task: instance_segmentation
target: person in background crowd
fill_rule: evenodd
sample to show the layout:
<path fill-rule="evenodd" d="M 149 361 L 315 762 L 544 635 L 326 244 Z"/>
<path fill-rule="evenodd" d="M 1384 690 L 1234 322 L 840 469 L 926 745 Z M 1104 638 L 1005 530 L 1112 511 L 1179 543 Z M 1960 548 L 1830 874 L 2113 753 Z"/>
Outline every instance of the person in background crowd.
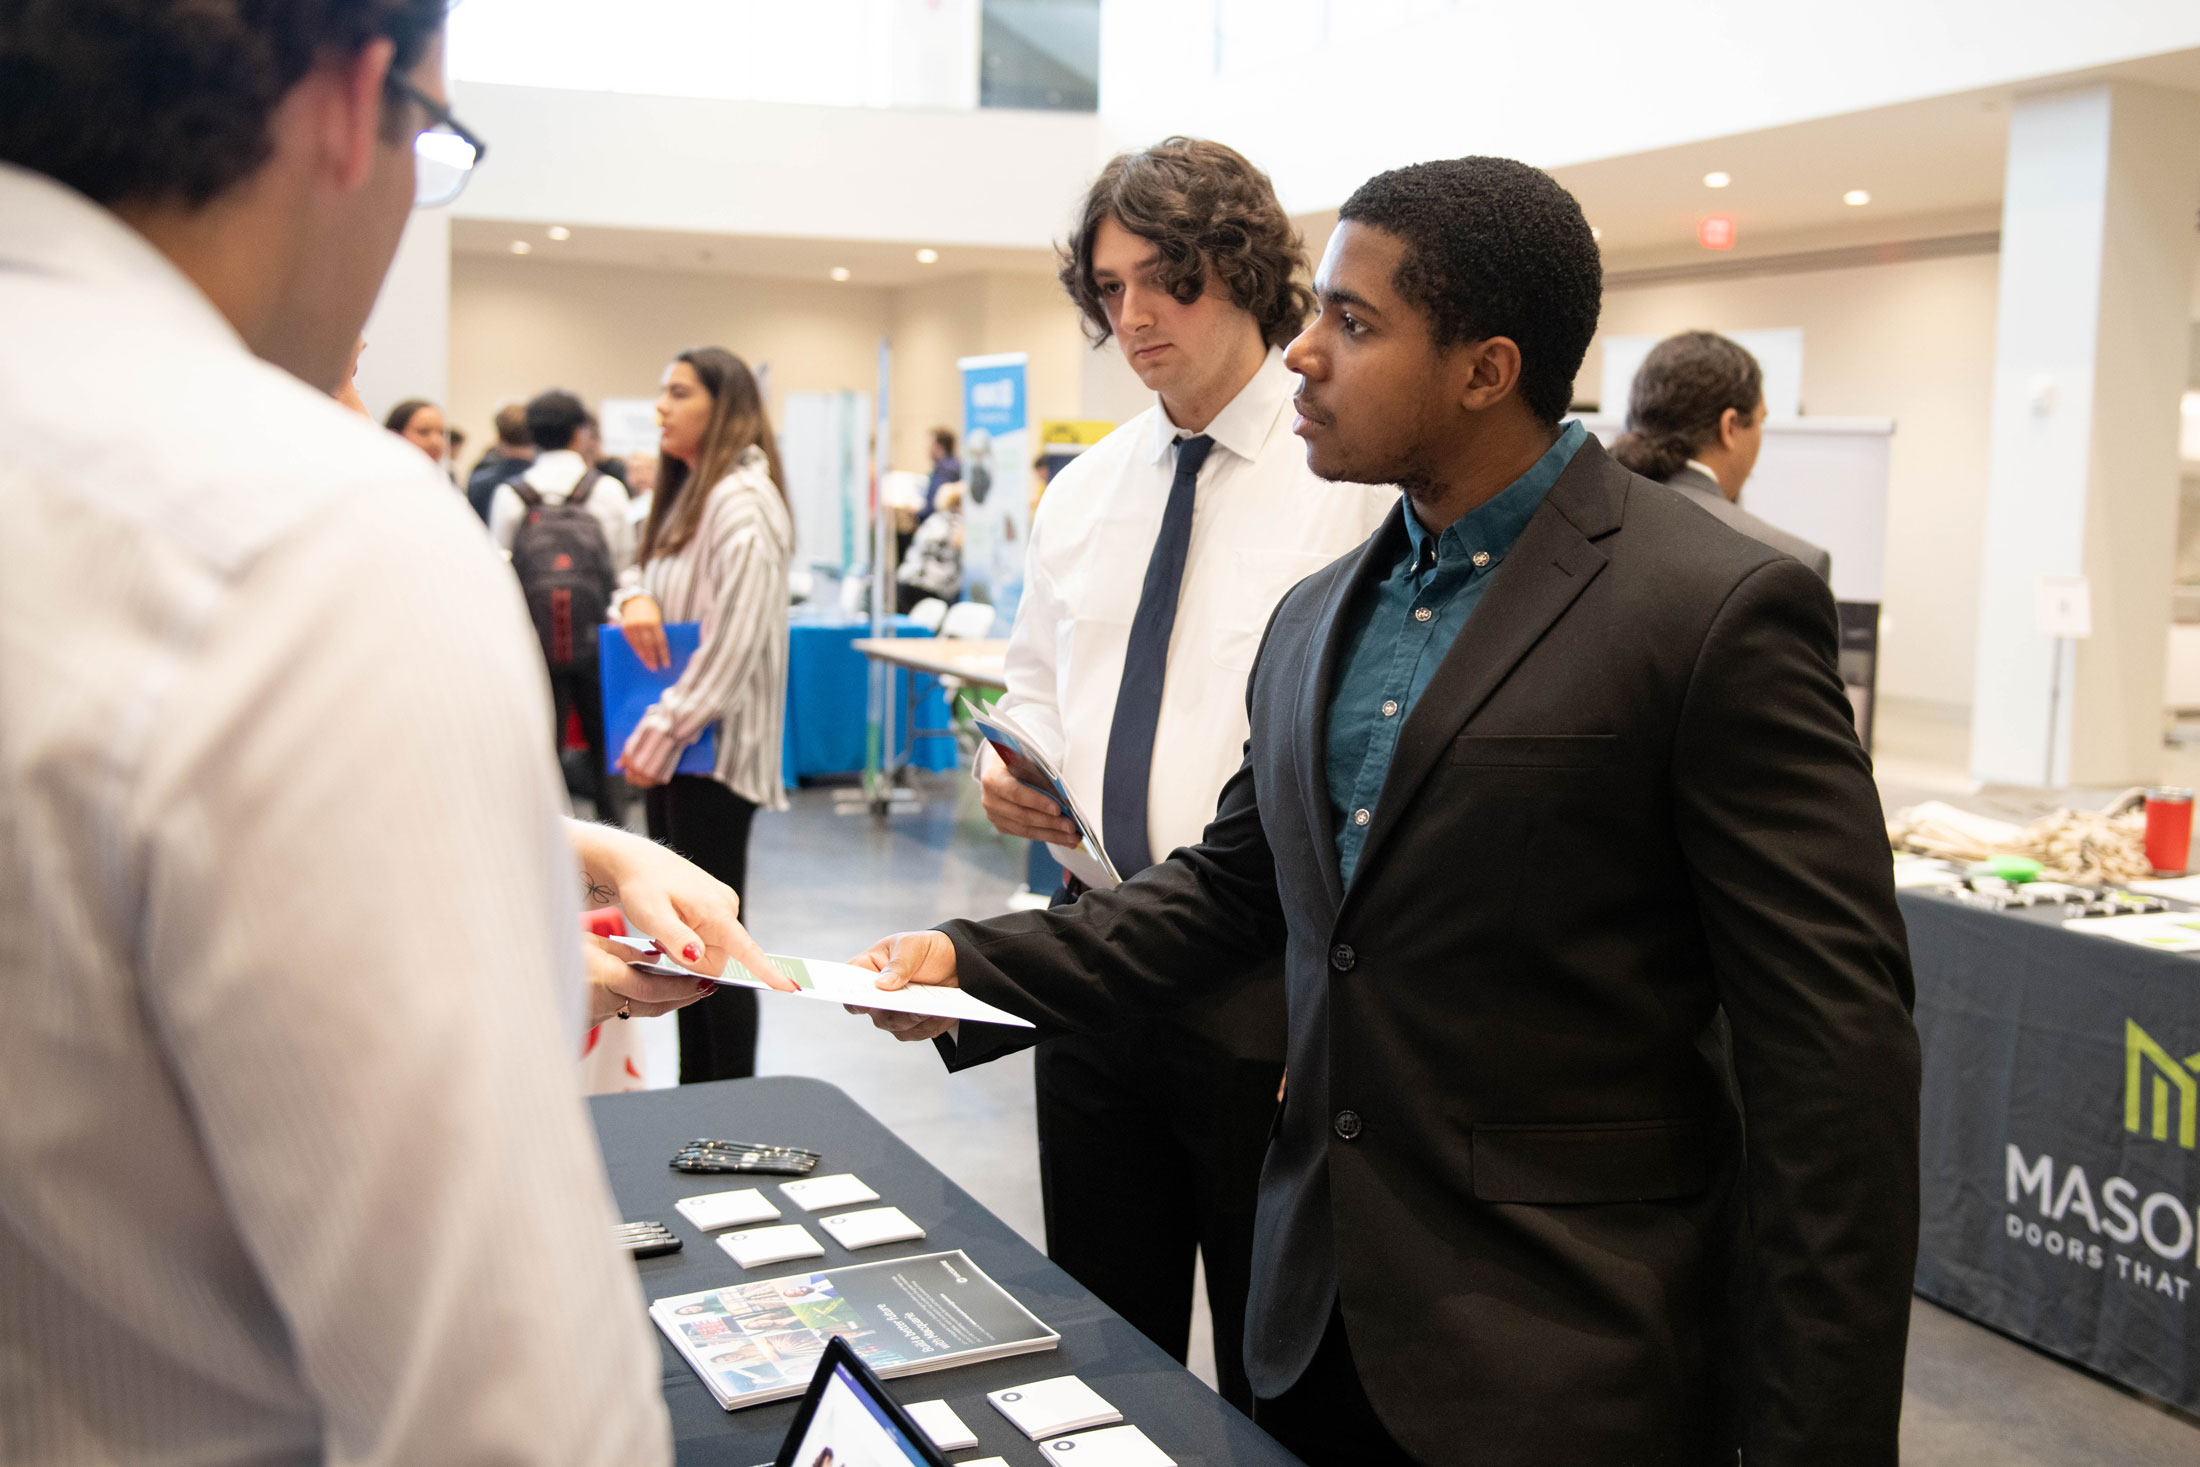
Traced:
<path fill-rule="evenodd" d="M 447 448 L 444 464 L 447 473 L 452 479 L 455 487 L 459 464 L 462 460 L 464 447 L 467 440 L 464 431 L 455 425 L 446 424 L 446 440 Z"/>
<path fill-rule="evenodd" d="M 493 420 L 497 438 L 468 476 L 467 501 L 484 523 L 488 522 L 496 489 L 525 472 L 535 459 L 535 450 L 528 432 L 525 404 L 514 400 L 499 406 Z"/>
<path fill-rule="evenodd" d="M 789 641 L 788 576 L 794 553 L 794 531 L 775 439 L 753 374 L 741 359 L 720 347 L 703 347 L 681 353 L 665 372 L 657 407 L 662 439 L 659 474 L 635 567 L 626 574 L 616 609 L 624 634 L 647 667 L 669 666 L 664 622 L 700 622 L 700 646 L 678 679 L 641 720 L 619 758 L 629 783 L 644 789 L 649 832 L 735 890 L 745 891 L 749 832 L 757 808 L 786 809 L 780 762 Z M 754 991 L 731 986 L 679 1014 L 682 1083 L 746 1077 L 754 1073 L 757 1015 Z M 716 724 L 716 764 L 707 776 L 674 772 L 683 749 Z"/>
<path fill-rule="evenodd" d="M 1157 401 L 1062 468 L 1040 501 L 1007 658 L 1006 709 L 1025 724 L 1103 819 L 1102 843 L 1125 878 L 1199 838 L 1241 757 L 1247 732 L 1245 678 L 1270 610 L 1293 584 L 1363 541 L 1398 500 L 1392 489 L 1328 484 L 1313 475 L 1291 430 L 1293 379 L 1282 354 L 1309 311 L 1303 249 L 1266 176 L 1235 151 L 1213 142 L 1177 138 L 1111 161 L 1086 193 L 1059 276 L 1096 342 L 1113 340 Z M 1180 1361 L 1189 1349 L 1195 1253 L 1203 1258 L 1221 1392 L 1242 1410 L 1253 1404 L 1241 1351 L 1260 1164 L 1276 1105 L 1285 1044 L 1281 964 L 1269 959 L 1256 980 L 1220 1006 L 1117 1033 L 1061 1035 L 1040 1042 L 1035 1075 L 1048 1255 Z M 1001 832 L 1067 847 L 1076 837 L 1055 804 L 1017 781 L 987 748 L 977 766 L 987 816 Z M 958 1070 L 1031 1042 L 1031 1031 L 969 1024 L 943 1055 Z M 1054 899 L 1075 903 L 1086 888 L 1071 879 Z"/>
<path fill-rule="evenodd" d="M 448 442 L 442 410 L 436 405 L 423 399 L 407 399 L 395 406 L 385 419 L 384 427 L 416 446 L 440 469 L 445 465 L 448 454 Z"/>
<path fill-rule="evenodd" d="M 908 551 L 897 571 L 897 611 L 905 615 L 925 598 L 935 598 L 951 603 L 959 598 L 962 582 L 962 552 L 964 533 L 960 482 L 943 486 L 935 511 L 918 526 Z"/>
<path fill-rule="evenodd" d="M 919 522 L 936 509 L 939 492 L 947 484 L 961 481 L 963 474 L 962 464 L 956 455 L 957 439 L 953 429 L 942 426 L 932 430 L 930 448 L 931 466 Z"/>
<path fill-rule="evenodd" d="M 1742 533 L 1798 559 L 1830 585 L 1830 552 L 1749 513 L 1737 503 L 1761 449 L 1766 411 L 1760 365 L 1747 349 L 1716 332 L 1690 331 L 1667 338 L 1652 349 L 1635 376 L 1629 395 L 1627 431 L 1613 446 L 1612 456 L 1632 471 L 1665 484 Z"/>
<path fill-rule="evenodd" d="M 448 114 L 440 0 L 105 0 L 7 7 L 0 28 L 0 518 L 9 525 L 0 610 L 0 1064 L 0 1453 L 16 1464 L 301 1463 L 662 1467 L 672 1459 L 658 1347 L 642 1313 L 594 1135 L 572 1079 L 583 1018 L 576 867 L 540 728 L 546 699 L 506 571 L 418 453 L 332 401 L 416 198 L 416 140 Z"/>
<path fill-rule="evenodd" d="M 514 566 L 535 613 L 553 696 L 553 746 L 562 748 L 569 712 L 577 716 L 583 735 L 597 817 L 615 824 L 624 822 L 624 786 L 612 775 L 613 752 L 607 748 L 596 636 L 621 575 L 632 562 L 632 540 L 623 488 L 594 469 L 572 446 L 582 428 L 586 413 L 574 395 L 554 388 L 531 399 L 526 408 L 528 429 L 538 455 L 522 474 L 496 488 L 489 524 L 492 541 L 514 556 Z M 590 544 L 559 538 L 548 565 L 537 565 L 521 541 L 522 528 L 541 519 L 546 507 L 570 504 L 584 509 L 598 539 Z M 562 593 L 573 611 L 544 613 L 539 604 Z M 595 573 L 588 570 L 599 545 L 604 556 Z"/>
<path fill-rule="evenodd" d="M 1420 164 L 1374 176 L 1346 199 L 1314 282 L 1321 313 L 1285 354 L 1309 466 L 1327 480 L 1399 482 L 1408 501 L 1363 548 L 1293 587 L 1267 625 L 1250 682 L 1247 754 L 1198 845 L 1074 906 L 889 938 L 861 959 L 884 983 L 953 983 L 1051 1029 L 1150 1031 L 1150 1014 L 1215 1001 L 1256 959 L 1283 956 L 1289 985 L 1290 1078 L 1262 1174 L 1256 1291 L 1246 1334 L 1260 1424 L 1310 1467 L 1663 1463 L 1895 1467 L 1919 1220 L 1919 1056 L 1912 975 L 1878 793 L 1837 671 L 1837 608 L 1811 572 L 1614 463 L 1565 409 L 1601 309 L 1602 262 L 1579 204 L 1544 172 L 1485 156 Z M 929 1038 L 943 1021 L 874 1012 L 880 1027 Z M 1731 1021 L 1732 1067 L 1706 1040 L 1721 1013 Z"/>

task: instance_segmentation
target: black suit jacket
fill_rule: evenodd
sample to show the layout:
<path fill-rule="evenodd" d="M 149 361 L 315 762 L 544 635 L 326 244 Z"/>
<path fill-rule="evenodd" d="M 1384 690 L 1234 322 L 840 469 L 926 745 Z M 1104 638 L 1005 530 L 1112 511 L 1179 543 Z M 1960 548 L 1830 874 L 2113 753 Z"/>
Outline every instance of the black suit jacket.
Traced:
<path fill-rule="evenodd" d="M 1837 671 L 1835 606 L 1811 572 L 1612 462 L 1593 441 L 1583 445 L 1524 532 L 1405 725 L 1349 892 L 1340 884 L 1323 744 L 1347 608 L 1405 548 L 1402 520 L 1293 590 L 1277 608 L 1251 678 L 1249 753 L 1200 845 L 1066 910 L 947 925 L 967 990 L 1053 1028 L 1109 1028 L 1229 986 L 1251 956 L 1286 955 L 1290 1084 L 1263 1174 L 1246 1353 L 1256 1392 L 1271 1397 L 1295 1382 L 1338 1306 L 1368 1395 L 1400 1443 L 1431 1462 L 1497 1464 L 1702 1462 L 1894 1464 L 1917 1217 L 1918 1061 L 1908 963 L 1879 803 Z M 1716 1031 L 1721 1009 L 1731 1027 L 1731 1089 Z"/>

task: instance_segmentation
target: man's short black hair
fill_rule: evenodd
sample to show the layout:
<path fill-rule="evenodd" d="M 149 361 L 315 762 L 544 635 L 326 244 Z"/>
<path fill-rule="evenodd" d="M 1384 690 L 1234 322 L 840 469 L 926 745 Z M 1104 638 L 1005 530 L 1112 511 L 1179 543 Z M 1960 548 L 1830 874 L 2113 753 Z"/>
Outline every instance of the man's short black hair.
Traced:
<path fill-rule="evenodd" d="M 0 0 L 0 159 L 46 175 L 106 206 L 125 201 L 200 207 L 259 169 L 273 150 L 268 126 L 273 111 L 323 55 L 353 56 L 378 38 L 393 42 L 392 74 L 414 67 L 443 25 L 448 0 Z"/>
<path fill-rule="evenodd" d="M 528 402 L 525 412 L 529 436 L 538 450 L 555 451 L 569 448 L 576 433 L 587 423 L 589 416 L 581 401 L 570 392 L 554 389 L 539 394 Z"/>
<path fill-rule="evenodd" d="M 1393 286 L 1430 317 L 1436 342 L 1442 347 L 1502 336 L 1515 341 L 1522 357 L 1520 395 L 1540 420 L 1555 426 L 1569 405 L 1573 382 L 1596 330 L 1602 293 L 1601 254 L 1576 200 L 1545 172 L 1511 159 L 1478 156 L 1423 163 L 1379 174 L 1357 188 L 1340 210 L 1340 221 L 1365 224 L 1401 238 L 1406 249 Z"/>

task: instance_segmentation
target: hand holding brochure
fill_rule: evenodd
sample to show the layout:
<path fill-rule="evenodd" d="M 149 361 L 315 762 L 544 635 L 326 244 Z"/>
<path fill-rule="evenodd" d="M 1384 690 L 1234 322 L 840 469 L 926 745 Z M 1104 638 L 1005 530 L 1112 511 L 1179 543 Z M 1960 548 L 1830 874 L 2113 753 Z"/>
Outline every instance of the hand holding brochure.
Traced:
<path fill-rule="evenodd" d="M 876 985 L 877 973 L 850 965 L 778 955 L 767 955 L 781 974 L 795 983 L 794 996 L 859 1007 L 1021 1027 L 1036 1027 L 1030 1022 L 955 988 L 914 984 L 899 990 L 880 990 Z M 698 978 L 706 977 L 673 962 L 646 939 L 618 937 L 607 939 L 635 950 L 631 965 L 659 976 Z M 739 986 L 771 993 L 785 993 L 755 977 L 737 962 L 729 962 L 724 973 L 711 980 L 725 986 Z"/>
<path fill-rule="evenodd" d="M 1022 784 L 1050 798 L 1079 830 L 1080 844 L 1074 848 L 1049 845 L 1061 866 L 1089 887 L 1109 890 L 1121 884 L 1121 878 L 1101 843 L 1098 824 L 1083 811 L 1056 765 L 1047 757 L 1039 743 L 1010 715 L 996 706 L 984 706 L 965 698 L 964 710 L 1012 775 Z"/>

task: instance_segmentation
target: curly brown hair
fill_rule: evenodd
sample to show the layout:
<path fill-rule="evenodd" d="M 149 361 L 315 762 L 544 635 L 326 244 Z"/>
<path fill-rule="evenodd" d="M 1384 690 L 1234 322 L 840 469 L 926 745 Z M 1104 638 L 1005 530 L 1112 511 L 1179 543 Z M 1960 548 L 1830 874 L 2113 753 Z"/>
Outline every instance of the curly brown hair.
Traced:
<path fill-rule="evenodd" d="M 1763 398 L 1761 367 L 1748 350 L 1730 339 L 1708 331 L 1689 331 L 1662 340 L 1648 353 L 1633 379 L 1627 411 L 1627 432 L 1612 446 L 1612 456 L 1631 471 L 1662 482 L 1671 479 L 1699 451 L 1717 442 L 1725 410 L 1734 409 L 1744 427 L 1752 425 Z"/>
<path fill-rule="evenodd" d="M 1307 269 L 1303 242 L 1281 207 L 1268 176 L 1233 149 L 1213 141 L 1174 136 L 1142 151 L 1113 158 L 1090 186 L 1070 239 L 1058 248 L 1060 281 L 1083 315 L 1087 334 L 1096 347 L 1113 335 L 1093 273 L 1092 250 L 1100 224 L 1109 218 L 1158 247 L 1160 283 L 1181 303 L 1196 301 L 1206 288 L 1209 270 L 1234 303 L 1257 318 L 1265 344 L 1280 348 L 1299 333 L 1314 303 L 1300 276 Z"/>
<path fill-rule="evenodd" d="M 45 175 L 106 206 L 125 201 L 202 206 L 257 170 L 270 154 L 269 118 L 279 103 L 323 55 L 354 56 L 376 38 L 393 41 L 392 75 L 412 69 L 442 27 L 448 0 L 0 0 L 0 159 Z"/>

